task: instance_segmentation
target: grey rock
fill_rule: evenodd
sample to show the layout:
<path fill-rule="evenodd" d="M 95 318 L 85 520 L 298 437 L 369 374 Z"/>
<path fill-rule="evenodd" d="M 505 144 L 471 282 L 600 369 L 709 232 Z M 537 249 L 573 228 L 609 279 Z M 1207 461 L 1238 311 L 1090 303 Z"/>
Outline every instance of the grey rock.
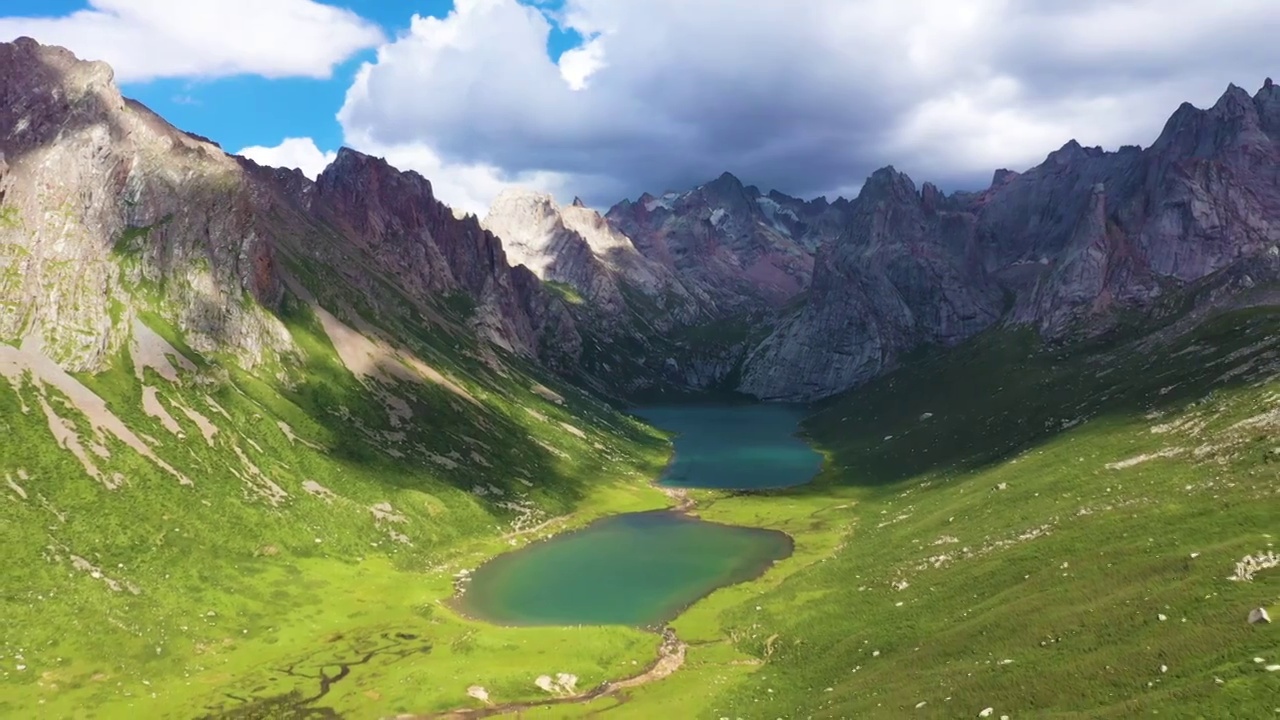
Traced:
<path fill-rule="evenodd" d="M 1213 107 L 1203 111 L 1185 103 L 1171 117 L 1158 139 L 1146 150 L 1129 145 L 1111 153 L 1070 142 L 1025 173 L 997 171 L 985 192 L 943 195 L 927 184 L 918 194 L 910 180 L 889 168 L 875 173 L 854 202 L 850 223 L 841 237 L 819 249 L 808 301 L 747 357 L 741 390 L 769 399 L 815 399 L 845 390 L 893 367 L 902 353 L 927 344 L 953 344 L 999 322 L 1033 326 L 1049 342 L 1095 335 L 1113 327 L 1121 311 L 1162 312 L 1164 294 L 1188 292 L 1206 280 L 1214 290 L 1201 291 L 1200 300 L 1222 306 L 1221 293 L 1249 290 L 1257 280 L 1235 269 L 1245 265 L 1270 278 L 1266 254 L 1280 242 L 1280 91 L 1269 80 L 1253 97 L 1233 84 Z"/>

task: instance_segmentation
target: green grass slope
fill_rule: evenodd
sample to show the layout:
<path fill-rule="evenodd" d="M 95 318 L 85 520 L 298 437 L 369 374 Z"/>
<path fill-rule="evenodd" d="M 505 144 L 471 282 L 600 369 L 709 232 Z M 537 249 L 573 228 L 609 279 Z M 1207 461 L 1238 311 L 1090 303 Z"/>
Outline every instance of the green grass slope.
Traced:
<path fill-rule="evenodd" d="M 1275 557 L 1280 520 L 1280 314 L 1255 309 L 1223 316 L 1176 340 L 1053 351 L 1026 335 L 994 332 L 956 349 L 917 357 L 893 374 L 824 404 L 807 422 L 804 430 L 829 458 L 819 482 L 798 490 L 703 499 L 703 517 L 786 529 L 797 537 L 797 558 L 759 582 L 719 592 L 676 623 L 692 642 L 687 665 L 676 677 L 579 710 L 620 718 L 668 716 L 751 718 L 973 717 L 992 707 L 991 717 L 1117 718 L 1156 714 L 1162 717 L 1271 717 L 1280 705 L 1280 632 L 1277 625 L 1248 625 L 1249 610 L 1261 606 L 1280 616 L 1280 566 L 1240 578 L 1236 566 L 1246 555 Z"/>
<path fill-rule="evenodd" d="M 652 659 L 659 637 L 624 627 L 565 632 L 495 628 L 466 620 L 447 607 L 457 573 L 485 557 L 603 513 L 665 506 L 667 500 L 647 484 L 666 460 L 668 444 L 653 431 L 511 356 L 483 358 L 472 338 L 434 328 L 411 313 L 352 306 L 372 296 L 403 309 L 392 294 L 327 296 L 323 304 L 350 329 L 377 320 L 360 335 L 395 337 L 394 377 L 357 377 L 344 363 L 313 304 L 288 296 L 279 314 L 299 352 L 245 371 L 225 356 L 196 353 L 167 321 L 161 297 L 140 285 L 133 303 L 141 321 L 185 356 L 174 380 L 152 366 L 135 373 L 136 347 L 124 347 L 105 372 L 77 377 L 157 458 L 147 459 L 33 372 L 0 382 L 0 535 L 4 584 L 0 597 L 0 717 L 371 717 L 443 709 L 467 703 L 466 689 L 475 683 L 512 697 L 537 697 L 536 676 L 568 669 L 590 684 L 616 676 L 621 666 Z M 76 444 L 100 477 L 96 480 L 71 450 Z"/>

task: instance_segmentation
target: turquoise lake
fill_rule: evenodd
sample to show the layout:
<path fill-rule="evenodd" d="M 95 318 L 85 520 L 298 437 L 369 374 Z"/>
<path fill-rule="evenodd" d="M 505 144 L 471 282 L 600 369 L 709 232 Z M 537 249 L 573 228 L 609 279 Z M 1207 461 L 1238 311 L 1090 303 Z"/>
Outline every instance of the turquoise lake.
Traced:
<path fill-rule="evenodd" d="M 778 531 L 714 524 L 671 511 L 620 514 L 596 522 L 579 531 L 566 533 L 500 556 L 477 568 L 458 604 L 466 613 L 490 622 L 509 625 L 574 625 L 579 624 L 653 626 L 669 621 L 690 604 L 719 587 L 749 580 L 760 575 L 774 562 L 789 556 L 794 548 L 790 537 Z"/>
<path fill-rule="evenodd" d="M 676 434 L 674 441 L 675 457 L 659 483 L 670 487 L 730 489 L 763 489 L 795 486 L 810 482 L 820 470 L 823 457 L 795 434 L 805 413 L 801 407 L 775 404 L 752 404 L 748 405 L 676 405 L 643 407 L 630 410 L 633 414 L 658 427 Z"/>

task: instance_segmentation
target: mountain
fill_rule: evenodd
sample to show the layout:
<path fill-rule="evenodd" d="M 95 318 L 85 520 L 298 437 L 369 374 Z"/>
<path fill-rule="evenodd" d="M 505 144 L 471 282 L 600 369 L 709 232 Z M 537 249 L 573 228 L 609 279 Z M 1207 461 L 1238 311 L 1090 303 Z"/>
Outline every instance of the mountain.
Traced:
<path fill-rule="evenodd" d="M 525 265 L 552 288 L 564 292 L 585 348 L 575 379 L 603 393 L 628 396 L 654 392 L 699 392 L 712 388 L 731 389 L 746 352 L 766 335 L 779 311 L 802 296 L 811 281 L 814 251 L 837 236 L 848 222 L 851 205 L 845 199 L 804 201 L 773 191 L 766 196 L 726 172 L 717 179 L 684 193 L 669 192 L 658 198 L 645 193 L 636 202 L 622 201 L 603 216 L 577 202 L 562 208 L 546 193 L 510 189 L 496 198 L 484 221 L 485 227 L 499 237 L 513 262 Z"/>
<path fill-rule="evenodd" d="M 850 221 L 839 241 L 825 244 L 819 251 L 807 302 L 796 312 L 780 321 L 774 332 L 746 358 L 740 389 L 761 398 L 812 398 L 825 396 L 877 375 L 890 367 L 899 353 L 924 343 L 953 344 L 993 324 L 1001 315 L 1003 299 L 1000 289 L 982 270 L 973 217 L 952 207 L 931 184 L 918 191 L 908 177 L 890 167 L 876 172 L 868 179 L 853 206 Z"/>
<path fill-rule="evenodd" d="M 613 227 L 598 213 L 581 205 L 560 208 L 549 194 L 520 190 L 506 190 L 496 198 L 483 222 L 485 228 L 501 239 L 504 249 L 513 262 L 527 267 L 542 280 L 571 286 L 600 311 L 609 316 L 619 315 L 625 307 L 624 288 L 653 300 L 671 319 L 688 322 L 696 317 L 692 306 L 696 301 L 671 270 L 641 255 L 628 237 Z"/>
<path fill-rule="evenodd" d="M 460 219 L 434 198 L 429 181 L 348 149 L 313 183 L 297 172 L 268 169 L 228 155 L 206 141 L 174 129 L 143 106 L 121 97 L 105 64 L 81 62 L 65 51 L 21 40 L 0 50 L 0 125 L 16 128 L 3 140 L 0 193 L 5 208 L 7 269 L 0 295 L 12 310 L 0 319 L 0 337 L 40 336 L 55 359 L 74 370 L 97 370 L 123 345 L 131 327 L 128 307 L 114 310 L 111 303 L 131 286 L 147 282 L 197 351 L 228 350 L 250 368 L 272 353 L 291 350 L 287 335 L 271 311 L 280 307 L 291 265 L 318 261 L 363 291 L 391 277 L 422 313 L 439 319 L 438 296 L 465 293 L 477 306 L 464 323 L 482 336 L 517 354 L 573 360 L 575 331 L 559 300 L 543 291 L 528 270 L 508 265 L 499 241 L 473 218 Z M 58 209 L 56 219 L 41 215 L 49 207 Z"/>
<path fill-rule="evenodd" d="M 763 196 L 755 186 L 747 187 L 727 171 L 717 179 L 684 193 L 668 192 L 657 198 L 646 193 L 635 201 L 625 200 L 609 210 L 605 218 L 630 239 L 642 255 L 674 271 L 682 280 L 704 290 L 722 315 L 752 308 L 777 309 L 807 289 L 813 273 L 813 250 L 831 238 L 843 223 L 841 215 L 847 206 L 843 201 L 828 205 L 825 201 L 804 202 L 775 192 Z"/>
<path fill-rule="evenodd" d="M 1113 153 L 1069 142 L 1026 173 L 996 172 L 992 186 L 979 193 L 942 194 L 928 184 L 918 191 L 910 180 L 890 167 L 873 174 L 853 203 L 852 219 L 839 239 L 819 248 L 811 290 L 803 307 L 779 323 L 770 337 L 752 351 L 742 370 L 741 391 L 769 399 L 818 399 L 844 390 L 893 368 L 904 354 L 924 345 L 953 345 L 993 325 L 1031 326 L 1048 342 L 1096 336 L 1168 304 L 1168 299 L 1217 283 L 1242 287 L 1275 278 L 1280 244 L 1280 91 L 1269 78 L 1254 96 L 1233 85 L 1210 110 L 1180 106 L 1150 148 L 1125 147 Z M 1232 292 L 1222 292 L 1214 302 L 1227 302 Z"/>

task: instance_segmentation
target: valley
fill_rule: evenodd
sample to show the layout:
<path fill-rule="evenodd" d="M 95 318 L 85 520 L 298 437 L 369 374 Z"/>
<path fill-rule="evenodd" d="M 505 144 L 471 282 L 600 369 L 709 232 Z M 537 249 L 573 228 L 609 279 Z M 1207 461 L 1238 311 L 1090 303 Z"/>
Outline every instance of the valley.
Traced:
<path fill-rule="evenodd" d="M 445 206 L 427 177 L 346 147 L 315 178 L 229 154 L 121 95 L 110 67 L 24 37 L 0 47 L 0 559 L 0 717 L 304 718 L 561 717 L 649 718 L 1042 717 L 1271 717 L 1280 693 L 1280 634 L 1256 612 L 1280 613 L 1280 91 L 1269 79 L 1254 96 L 1233 85 L 1211 109 L 1181 106 L 1152 145 L 1109 152 L 1071 142 L 1026 172 L 997 171 L 985 190 L 945 194 L 890 167 L 874 172 L 854 199 L 805 201 L 744 184 L 728 172 L 696 188 L 623 200 L 605 213 L 523 190 L 500 194 L 484 219 Z"/>

